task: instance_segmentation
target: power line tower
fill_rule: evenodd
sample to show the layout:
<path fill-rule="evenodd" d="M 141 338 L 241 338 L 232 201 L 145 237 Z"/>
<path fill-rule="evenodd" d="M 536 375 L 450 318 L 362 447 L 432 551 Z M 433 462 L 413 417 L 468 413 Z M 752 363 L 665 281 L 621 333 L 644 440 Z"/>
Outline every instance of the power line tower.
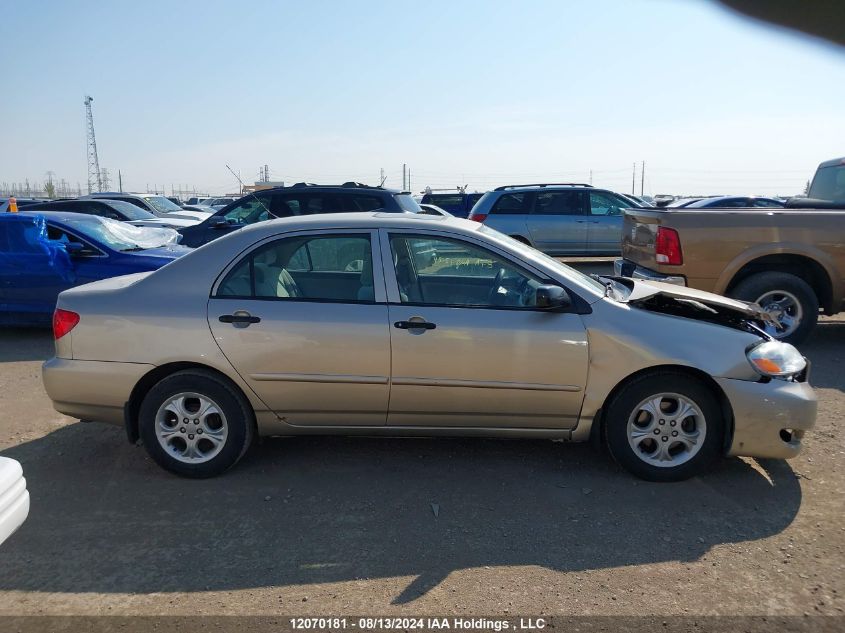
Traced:
<path fill-rule="evenodd" d="M 87 133 L 87 151 L 88 173 L 88 192 L 90 193 L 102 191 L 102 178 L 99 163 L 95 137 L 92 109 L 91 105 L 93 98 L 89 96 L 85 96 L 84 102 L 86 109 Z"/>

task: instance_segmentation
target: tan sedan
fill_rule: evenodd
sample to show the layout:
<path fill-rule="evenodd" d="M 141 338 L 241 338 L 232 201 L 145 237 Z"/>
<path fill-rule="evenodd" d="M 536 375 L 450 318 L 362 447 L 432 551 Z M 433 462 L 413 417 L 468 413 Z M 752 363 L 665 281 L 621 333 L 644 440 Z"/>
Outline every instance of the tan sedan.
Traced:
<path fill-rule="evenodd" d="M 666 481 L 691 477 L 725 454 L 789 459 L 799 452 L 804 432 L 815 423 L 816 399 L 807 381 L 807 363 L 792 346 L 774 341 L 758 327 L 766 315 L 756 306 L 686 288 L 619 278 L 588 277 L 481 224 L 452 218 L 398 214 L 358 213 L 299 217 L 260 223 L 213 242 L 156 271 L 111 279 L 62 292 L 54 320 L 57 353 L 43 367 L 44 384 L 58 411 L 75 417 L 125 425 L 130 442 L 140 438 L 154 460 L 177 474 L 203 478 L 221 473 L 241 459 L 255 435 L 325 434 L 468 435 L 603 441 L 620 464 L 642 478 Z"/>

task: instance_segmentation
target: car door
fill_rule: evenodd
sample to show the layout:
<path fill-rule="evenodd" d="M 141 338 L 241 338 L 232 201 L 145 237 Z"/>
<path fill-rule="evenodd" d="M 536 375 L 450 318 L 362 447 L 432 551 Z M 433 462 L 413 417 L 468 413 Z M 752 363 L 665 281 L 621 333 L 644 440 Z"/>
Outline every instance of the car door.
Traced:
<path fill-rule="evenodd" d="M 532 243 L 537 249 L 552 255 L 582 255 L 586 250 L 589 217 L 586 213 L 586 198 L 582 190 L 552 190 L 536 192 L 533 208 L 526 219 Z"/>
<path fill-rule="evenodd" d="M 400 427 L 570 428 L 575 426 L 581 407 L 587 377 L 588 357 L 587 335 L 579 314 L 547 311 L 533 307 L 535 287 L 549 280 L 482 242 L 429 231 L 406 232 L 381 230 L 381 245 L 388 291 L 392 370 L 388 425 Z"/>
<path fill-rule="evenodd" d="M 621 240 L 623 217 L 623 209 L 628 208 L 632 205 L 620 197 L 605 192 L 598 191 L 589 193 L 589 212 L 587 228 L 587 253 L 591 255 L 615 255 L 621 253 Z"/>
<path fill-rule="evenodd" d="M 240 375 L 266 405 L 293 426 L 383 426 L 388 404 L 390 363 L 388 315 L 381 265 L 373 266 L 373 234 L 369 231 L 308 232 L 263 242 L 233 264 L 223 274 L 208 303 L 208 321 L 218 345 Z"/>
<path fill-rule="evenodd" d="M 71 258 L 61 244 L 68 241 L 80 242 L 84 249 L 94 249 L 89 243 L 77 238 L 60 240 L 55 228 L 39 219 L 21 216 L 3 223 L 0 227 L 0 308 L 3 318 L 8 322 L 49 323 L 59 293 L 71 287 L 92 281 L 85 266 L 76 262 L 88 251 L 84 250 Z"/>

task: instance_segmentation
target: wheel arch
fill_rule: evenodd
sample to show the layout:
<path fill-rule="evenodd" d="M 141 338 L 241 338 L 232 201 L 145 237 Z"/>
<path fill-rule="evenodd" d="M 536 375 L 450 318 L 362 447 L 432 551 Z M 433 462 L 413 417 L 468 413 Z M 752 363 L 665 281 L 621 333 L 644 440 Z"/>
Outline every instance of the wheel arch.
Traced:
<path fill-rule="evenodd" d="M 608 405 L 625 386 L 637 379 L 651 374 L 670 373 L 685 375 L 700 381 L 714 396 L 719 404 L 725 423 L 725 431 L 722 448 L 723 454 L 727 454 L 733 437 L 734 429 L 734 415 L 730 402 L 722 389 L 712 377 L 704 371 L 690 366 L 667 364 L 647 367 L 639 370 L 627 376 L 618 382 L 608 394 L 595 415 L 591 426 L 589 439 L 592 446 L 598 449 L 605 444 L 606 423 L 605 415 Z"/>
<path fill-rule="evenodd" d="M 823 262 L 808 253 L 786 252 L 763 254 L 750 259 L 737 268 L 724 287 L 724 294 L 729 294 L 743 281 L 756 274 L 764 272 L 779 272 L 793 275 L 805 281 L 814 291 L 825 314 L 834 314 L 839 311 L 838 306 L 842 298 L 835 296 L 835 290 L 832 280 L 831 269 Z"/>
<path fill-rule="evenodd" d="M 223 382 L 242 398 L 249 406 L 249 410 L 253 410 L 250 400 L 241 387 L 222 372 L 210 366 L 194 362 L 173 362 L 156 367 L 148 372 L 136 383 L 124 408 L 124 424 L 128 441 L 133 444 L 137 443 L 139 439 L 139 411 L 144 398 L 152 387 L 165 378 L 178 372 L 188 370 L 198 370 L 211 375 Z M 255 424 L 254 413 L 252 423 Z"/>

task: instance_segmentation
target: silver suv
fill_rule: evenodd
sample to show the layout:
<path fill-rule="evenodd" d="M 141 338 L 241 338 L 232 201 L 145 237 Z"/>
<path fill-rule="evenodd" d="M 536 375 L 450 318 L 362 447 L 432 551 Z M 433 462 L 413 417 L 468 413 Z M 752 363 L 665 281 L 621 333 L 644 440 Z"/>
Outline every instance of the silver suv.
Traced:
<path fill-rule="evenodd" d="M 621 251 L 622 209 L 642 207 L 640 203 L 621 194 L 579 183 L 539 184 L 505 186 L 486 193 L 473 207 L 469 219 L 480 222 L 553 256 L 586 255 L 618 255 Z"/>

